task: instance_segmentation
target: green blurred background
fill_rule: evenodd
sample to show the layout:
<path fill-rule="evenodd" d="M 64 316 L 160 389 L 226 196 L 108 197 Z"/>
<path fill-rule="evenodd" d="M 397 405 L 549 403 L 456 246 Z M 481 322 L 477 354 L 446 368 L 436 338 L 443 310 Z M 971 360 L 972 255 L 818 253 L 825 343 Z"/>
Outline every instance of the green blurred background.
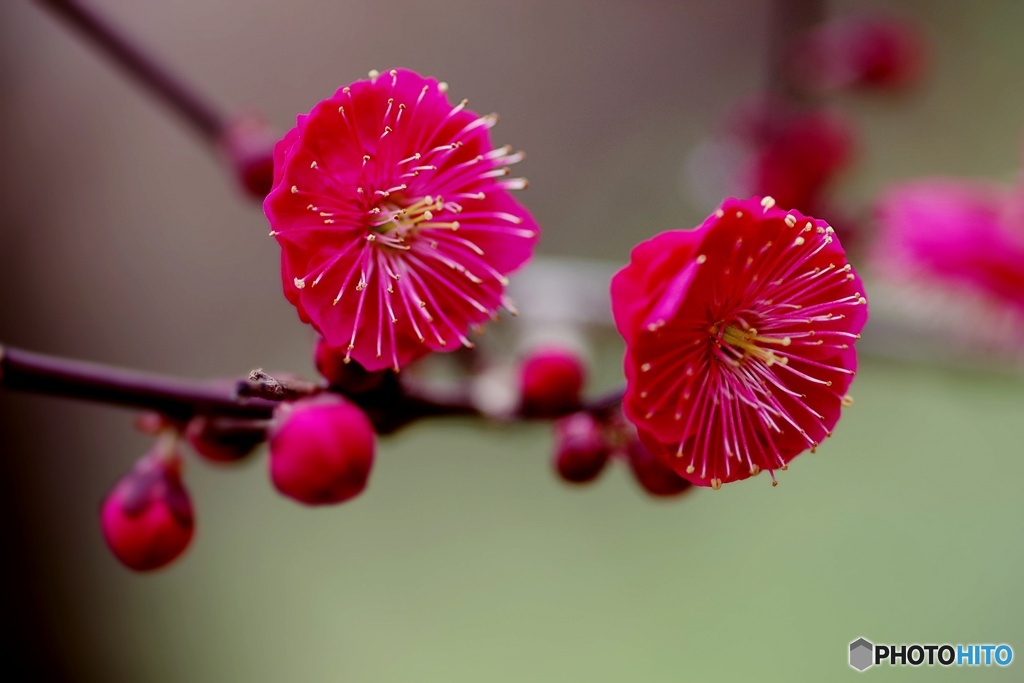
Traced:
<path fill-rule="evenodd" d="M 1024 384 L 1019 375 L 910 364 L 868 356 L 852 389 L 856 403 L 818 454 L 801 456 L 773 490 L 766 477 L 669 501 L 650 501 L 617 466 L 591 488 L 567 488 L 549 470 L 550 435 L 543 426 L 504 428 L 457 421 L 418 425 L 382 442 L 370 489 L 338 509 L 307 510 L 277 496 L 267 482 L 263 458 L 231 470 L 190 461 L 186 477 L 199 515 L 196 542 L 181 561 L 155 576 L 133 576 L 106 553 L 96 522 L 97 502 L 147 445 L 124 411 L 24 396 L 0 395 L 0 474 L 2 478 L 4 654 L 17 678 L 113 681 L 834 681 L 859 675 L 846 665 L 848 642 L 862 635 L 875 642 L 1007 642 L 1024 658 L 1024 551 L 1019 541 L 1024 502 L 1019 492 Z M 696 205 L 684 185 L 686 158 L 729 105 L 764 83 L 768 2 L 491 2 L 149 1 L 97 0 L 93 3 L 227 106 L 260 108 L 282 131 L 297 113 L 373 67 L 408 66 L 444 78 L 477 109 L 502 113 L 495 140 L 526 148 L 531 189 L 522 196 L 545 228 L 542 252 L 624 262 L 631 245 L 661 229 L 691 225 L 714 207 Z M 20 0 L 0 3 L 0 142 L 5 158 L 0 196 L 0 340 L 29 348 L 191 376 L 239 375 L 256 366 L 310 372 L 311 337 L 279 294 L 276 250 L 259 209 L 237 196 L 215 159 L 174 120 L 32 3 Z M 862 206 L 894 179 L 933 174 L 1015 177 L 1021 142 L 1024 2 L 919 1 L 897 7 L 922 23 L 932 45 L 932 67 L 926 83 L 905 97 L 840 99 L 862 130 L 861 160 L 841 191 L 850 204 Z M 1020 680 L 1021 660 L 1006 670 L 870 670 L 874 679 Z M 595 391 L 618 381 L 620 349 L 611 340 L 597 349 Z M 887 3 L 831 3 L 831 15 Z"/>

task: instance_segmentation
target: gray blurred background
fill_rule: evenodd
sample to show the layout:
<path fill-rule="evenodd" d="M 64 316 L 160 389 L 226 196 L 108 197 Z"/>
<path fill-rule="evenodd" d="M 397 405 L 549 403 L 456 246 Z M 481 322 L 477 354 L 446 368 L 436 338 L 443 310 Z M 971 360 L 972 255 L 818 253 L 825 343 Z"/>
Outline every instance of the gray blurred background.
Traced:
<path fill-rule="evenodd" d="M 800 458 L 773 491 L 764 478 L 666 503 L 644 498 L 620 467 L 587 490 L 566 489 L 549 471 L 549 435 L 543 425 L 496 431 L 471 423 L 420 424 L 382 443 L 370 489 L 351 504 L 328 510 L 305 510 L 273 494 L 262 457 L 233 470 L 187 463 L 199 524 L 193 548 L 169 570 L 141 578 L 123 569 L 106 553 L 95 516 L 99 500 L 149 443 L 133 431 L 128 411 L 19 395 L 0 395 L 0 523 L 5 548 L 2 581 L 5 660 L 25 680 L 188 681 L 831 681 L 847 677 L 846 646 L 859 635 L 878 642 L 1009 642 L 1024 657 L 1019 433 L 1024 387 L 1017 378 L 867 360 L 852 390 L 858 401 L 820 455 Z M 557 1 L 95 0 L 94 5 L 213 98 L 234 110 L 259 109 L 282 131 L 320 99 L 373 68 L 408 67 L 450 82 L 452 97 L 502 115 L 494 140 L 524 149 L 531 187 L 521 197 L 543 225 L 542 254 L 592 257 L 624 263 L 633 244 L 661 230 L 692 225 L 715 207 L 695 205 L 685 185 L 685 159 L 731 105 L 765 83 L 769 2 L 748 1 Z M 0 256 L 0 341 L 30 349 L 196 377 L 240 375 L 257 366 L 311 373 L 311 335 L 279 293 L 278 254 L 259 206 L 240 195 L 218 161 L 194 134 L 54 18 L 28 0 L 0 2 Z M 840 99 L 863 132 L 861 156 L 841 195 L 862 206 L 891 180 L 935 173 L 1014 178 L 1021 148 L 1024 3 L 918 0 L 897 8 L 921 22 L 932 46 L 928 80 L 908 96 Z M 618 381 L 620 349 L 612 342 L 597 352 L 595 388 Z M 830 15 L 892 3 L 852 1 L 831 3 Z M 925 673 L 884 669 L 870 674 L 887 680 Z M 1014 669 L 985 672 L 986 678 L 1014 681 Z M 978 673 L 950 669 L 946 681 Z"/>

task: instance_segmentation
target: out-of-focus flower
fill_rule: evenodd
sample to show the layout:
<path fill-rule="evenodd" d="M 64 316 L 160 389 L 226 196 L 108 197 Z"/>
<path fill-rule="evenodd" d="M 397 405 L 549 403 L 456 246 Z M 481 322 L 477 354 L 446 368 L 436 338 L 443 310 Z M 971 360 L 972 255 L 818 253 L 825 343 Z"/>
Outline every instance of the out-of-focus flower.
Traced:
<path fill-rule="evenodd" d="M 181 458 L 171 437 L 161 437 L 153 451 L 140 459 L 133 469 L 120 480 L 104 502 L 101 509 L 101 527 L 107 544 L 120 562 L 134 571 L 149 571 L 165 566 L 183 553 L 193 536 L 194 522 L 191 500 L 181 481 Z"/>
<path fill-rule="evenodd" d="M 508 191 L 525 187 L 525 180 L 508 177 L 508 167 L 523 155 L 492 146 L 488 132 L 498 119 L 495 115 L 479 116 L 465 108 L 465 101 L 453 106 L 446 100 L 447 85 L 406 70 L 394 70 L 348 85 L 301 117 L 275 148 L 275 182 L 264 208 L 281 249 L 285 296 L 297 308 L 301 319 L 312 324 L 328 343 L 368 370 L 402 366 L 426 353 L 472 345 L 466 334 L 470 326 L 493 318 L 500 306 L 512 307 L 505 296 L 506 276 L 529 260 L 539 232 L 537 224 Z"/>
<path fill-rule="evenodd" d="M 856 146 L 854 129 L 847 119 L 834 110 L 822 108 L 801 109 L 773 97 L 759 97 L 742 104 L 728 117 L 723 130 L 698 148 L 691 157 L 688 176 L 699 200 L 710 204 L 726 194 L 768 196 L 774 197 L 780 206 L 786 206 L 810 215 L 820 215 L 835 203 L 832 192 L 836 179 L 853 163 Z M 854 224 L 845 222 L 835 227 L 845 241 L 855 229 Z"/>
<path fill-rule="evenodd" d="M 837 175 L 852 162 L 854 147 L 853 127 L 836 111 L 825 109 L 795 110 L 773 100 L 744 108 L 736 117 L 734 131 L 750 150 L 749 163 L 739 172 L 744 191 L 753 195 L 774 197 L 780 205 L 809 213 L 823 202 L 824 194 Z"/>
<path fill-rule="evenodd" d="M 374 459 L 374 431 L 369 419 L 357 406 L 335 394 L 316 396 L 278 406 L 269 438 L 271 480 L 281 493 L 307 505 L 319 505 L 339 503 L 354 497 L 363 491 L 367 483 Z"/>
<path fill-rule="evenodd" d="M 907 20 L 894 17 L 864 15 L 845 17 L 822 25 L 814 30 L 803 40 L 799 41 L 791 56 L 790 65 L 793 79 L 798 86 L 813 91 L 828 91 L 848 88 L 871 89 L 891 91 L 911 85 L 921 77 L 926 63 L 925 40 L 917 25 Z"/>
<path fill-rule="evenodd" d="M 585 381 L 586 371 L 582 361 L 577 354 L 567 349 L 549 347 L 536 349 L 527 356 L 520 366 L 520 409 L 524 415 L 542 417 L 553 416 L 562 414 L 579 406 L 581 393 Z"/>
<path fill-rule="evenodd" d="M 886 192 L 879 205 L 879 235 L 876 243 L 874 264 L 889 278 L 930 278 L 954 287 L 966 287 L 989 295 L 1019 309 L 1024 315 L 1024 222 L 1016 215 L 1015 192 L 997 184 L 949 179 L 930 179 L 899 185 Z"/>
<path fill-rule="evenodd" d="M 767 470 L 783 469 L 792 458 L 831 435 L 856 369 L 854 344 L 868 315 L 864 290 L 830 227 L 823 221 L 777 208 L 772 198 L 754 200 L 729 199 L 696 230 L 665 232 L 635 247 L 628 265 L 612 279 L 612 305 L 617 328 L 626 341 L 624 413 L 638 428 L 641 440 L 655 456 L 695 484 L 714 487 Z"/>
<path fill-rule="evenodd" d="M 1024 196 L 1020 190 L 988 182 L 937 178 L 904 183 L 891 188 L 881 199 L 878 209 L 878 234 L 871 262 L 886 281 L 947 301 L 964 300 L 966 307 L 948 307 L 950 317 L 962 310 L 966 316 L 951 323 L 969 327 L 986 327 L 996 331 L 998 320 L 1024 330 Z M 996 334 L 992 337 L 962 329 L 966 341 L 986 341 L 1003 348 L 1020 348 L 1019 335 Z"/>
<path fill-rule="evenodd" d="M 553 463 L 556 471 L 563 480 L 573 483 L 585 483 L 593 480 L 601 473 L 608 461 L 611 449 L 602 432 L 602 425 L 589 413 L 579 412 L 560 419 L 554 424 L 556 437 Z"/>

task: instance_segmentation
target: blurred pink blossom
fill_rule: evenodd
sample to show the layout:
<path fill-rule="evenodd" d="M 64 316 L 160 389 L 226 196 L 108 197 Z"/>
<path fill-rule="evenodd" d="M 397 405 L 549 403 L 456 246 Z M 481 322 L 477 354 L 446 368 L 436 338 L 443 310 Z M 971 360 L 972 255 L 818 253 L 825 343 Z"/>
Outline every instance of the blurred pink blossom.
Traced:
<path fill-rule="evenodd" d="M 908 20 L 895 17 L 871 15 L 855 15 L 837 19 L 819 26 L 798 42 L 790 57 L 791 76 L 799 88 L 815 91 L 828 91 L 844 89 L 869 89 L 891 91 L 907 87 L 920 80 L 926 64 L 925 40 L 919 27 Z"/>
<path fill-rule="evenodd" d="M 992 182 L 934 178 L 904 183 L 891 188 L 881 199 L 878 209 L 878 233 L 873 252 L 873 262 L 880 275 L 893 282 L 916 284 L 950 296 L 975 298 L 997 309 L 1007 309 L 1024 319 L 1024 192 Z"/>

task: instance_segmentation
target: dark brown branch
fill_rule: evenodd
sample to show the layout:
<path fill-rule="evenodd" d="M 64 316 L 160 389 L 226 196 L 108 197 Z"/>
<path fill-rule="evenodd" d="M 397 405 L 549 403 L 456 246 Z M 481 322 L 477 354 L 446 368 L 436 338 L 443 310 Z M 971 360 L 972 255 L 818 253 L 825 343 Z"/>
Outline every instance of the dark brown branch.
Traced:
<path fill-rule="evenodd" d="M 46 355 L 8 347 L 0 347 L 0 388 L 54 396 L 68 397 L 156 411 L 175 419 L 186 419 L 195 414 L 212 414 L 250 418 L 269 418 L 276 403 L 262 398 L 245 399 L 238 397 L 233 382 L 201 381 L 189 380 Z"/>
<path fill-rule="evenodd" d="M 489 419 L 494 418 L 480 410 L 466 393 L 450 393 L 439 395 L 425 387 L 411 387 L 402 385 L 394 373 L 389 373 L 379 387 L 370 392 L 349 397 L 369 415 L 379 434 L 391 433 L 415 421 L 429 417 L 465 416 Z M 607 419 L 620 409 L 624 389 L 618 389 L 591 401 L 587 401 L 575 406 L 568 406 L 557 414 L 537 415 L 527 415 L 518 411 L 499 419 L 510 421 L 551 420 L 585 410 L 601 420 Z"/>
<path fill-rule="evenodd" d="M 251 371 L 247 379 L 238 381 L 236 385 L 236 392 L 239 397 L 248 398 L 262 398 L 274 401 L 293 400 L 314 394 L 321 390 L 320 386 L 312 382 L 301 380 L 275 378 L 259 368 Z"/>
<path fill-rule="evenodd" d="M 403 384 L 396 373 L 388 370 L 373 388 L 347 396 L 367 414 L 379 434 L 390 434 L 407 425 L 418 420 L 430 417 L 455 416 L 467 416 L 484 417 L 483 413 L 464 395 L 439 395 L 421 387 L 411 387 Z"/>
<path fill-rule="evenodd" d="M 613 413 L 621 408 L 624 393 L 624 389 L 620 388 L 610 392 L 591 401 L 583 403 L 582 409 L 599 418 L 609 417 Z"/>
<path fill-rule="evenodd" d="M 9 347 L 0 347 L 0 389 L 86 400 L 154 411 L 182 423 L 197 415 L 211 416 L 219 427 L 256 433 L 267 425 L 219 419 L 265 420 L 271 417 L 278 402 L 298 399 L 325 390 L 313 382 L 275 379 L 259 370 L 253 371 L 248 379 L 237 381 L 210 381 L 190 380 L 47 355 Z M 403 384 L 396 373 L 387 372 L 373 389 L 352 394 L 347 397 L 366 412 L 378 433 L 388 434 L 420 419 L 448 416 L 487 417 L 466 394 L 439 394 L 424 387 L 410 387 Z M 605 419 L 621 405 L 622 394 L 620 390 L 593 401 L 570 407 L 558 414 L 546 415 L 541 419 L 554 419 L 582 409 Z M 508 416 L 508 420 L 525 420 L 533 417 L 516 413 Z"/>

